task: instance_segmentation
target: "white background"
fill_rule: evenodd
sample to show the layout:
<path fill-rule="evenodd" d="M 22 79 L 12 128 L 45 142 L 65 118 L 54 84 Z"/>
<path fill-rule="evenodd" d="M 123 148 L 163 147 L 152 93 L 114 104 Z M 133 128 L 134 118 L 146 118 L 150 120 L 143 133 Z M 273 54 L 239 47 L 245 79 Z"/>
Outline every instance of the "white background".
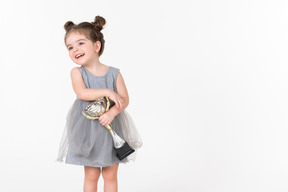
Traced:
<path fill-rule="evenodd" d="M 288 43 L 288 2 L 283 0 L 242 0 L 235 1 L 221 0 L 133 1 L 35 1 L 17 1 L 2 2 L 0 9 L 1 40 L 0 97 L 1 114 L 0 159 L 0 191 L 54 192 L 59 191 L 79 192 L 83 190 L 84 170 L 82 166 L 55 162 L 67 112 L 76 97 L 71 85 L 70 74 L 71 68 L 77 66 L 70 59 L 64 44 L 64 25 L 66 21 L 71 20 L 76 23 L 84 21 L 93 22 L 95 15 L 102 15 L 108 22 L 103 32 L 106 43 L 104 52 L 100 59 L 102 63 L 119 68 L 124 78 L 130 97 L 130 104 L 127 109 L 134 120 L 145 144 L 138 152 L 136 161 L 119 167 L 119 191 L 134 192 L 173 192 L 177 191 L 194 192 L 263 192 L 288 191 L 287 117 L 288 73 L 287 59 Z M 103 189 L 103 181 L 101 177 L 98 191 Z"/>

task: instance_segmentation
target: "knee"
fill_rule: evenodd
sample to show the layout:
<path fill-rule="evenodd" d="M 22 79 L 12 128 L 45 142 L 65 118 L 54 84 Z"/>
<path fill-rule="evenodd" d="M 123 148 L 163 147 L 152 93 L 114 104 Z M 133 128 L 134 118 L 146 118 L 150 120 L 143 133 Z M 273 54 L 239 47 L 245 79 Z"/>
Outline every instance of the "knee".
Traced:
<path fill-rule="evenodd" d="M 98 182 L 99 176 L 100 178 L 100 173 L 87 173 L 89 174 L 85 174 L 85 179 L 92 182 Z"/>
<path fill-rule="evenodd" d="M 91 170 L 93 169 L 89 170 L 86 170 L 85 173 L 85 180 L 93 182 L 98 182 L 98 180 L 100 176 L 100 169 L 98 170 L 99 169 L 94 170 L 96 169 Z"/>
<path fill-rule="evenodd" d="M 102 170 L 102 176 L 104 180 L 104 182 L 112 182 L 117 181 L 117 172 L 105 170 Z"/>

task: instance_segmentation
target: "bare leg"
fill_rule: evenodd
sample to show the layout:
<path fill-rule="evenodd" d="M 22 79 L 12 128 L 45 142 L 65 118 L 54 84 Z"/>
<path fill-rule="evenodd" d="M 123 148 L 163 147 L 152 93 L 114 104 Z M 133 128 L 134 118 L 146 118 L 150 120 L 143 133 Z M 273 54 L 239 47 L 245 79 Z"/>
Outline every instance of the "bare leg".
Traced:
<path fill-rule="evenodd" d="M 102 174 L 104 181 L 104 192 L 117 192 L 118 190 L 118 185 L 117 176 L 118 168 L 119 164 L 118 163 L 108 167 L 103 167 L 102 170 Z"/>
<path fill-rule="evenodd" d="M 99 177 L 100 177 L 101 171 L 99 167 L 84 166 L 85 173 L 84 186 L 84 192 L 97 192 L 97 185 Z"/>

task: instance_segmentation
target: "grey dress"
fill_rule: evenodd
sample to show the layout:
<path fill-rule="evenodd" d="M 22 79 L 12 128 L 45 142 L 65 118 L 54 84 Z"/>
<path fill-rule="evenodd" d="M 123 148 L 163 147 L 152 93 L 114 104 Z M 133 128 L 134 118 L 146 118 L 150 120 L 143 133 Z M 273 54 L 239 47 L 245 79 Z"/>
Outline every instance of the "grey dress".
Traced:
<path fill-rule="evenodd" d="M 121 161 L 116 156 L 116 152 L 114 148 L 113 140 L 109 131 L 100 123 L 98 119 L 92 120 L 85 117 L 82 113 L 82 110 L 92 101 L 85 101 L 80 99 L 76 95 L 76 99 L 70 108 L 66 117 L 66 125 L 64 130 L 59 148 L 58 157 L 56 161 L 63 162 L 70 164 L 99 167 L 103 167 L 110 166 L 116 163 L 125 163 L 136 159 L 136 151 Z M 140 136 L 131 117 L 126 110 L 119 113 L 113 120 L 111 124 L 115 132 L 129 144 L 132 148 L 136 150 L 142 146 L 142 141 Z M 94 75 L 82 66 L 79 67 L 84 81 L 87 88 L 100 89 L 108 88 L 117 93 L 116 86 L 116 82 L 119 70 L 120 69 L 110 66 L 108 70 L 104 76 L 96 76 Z"/>

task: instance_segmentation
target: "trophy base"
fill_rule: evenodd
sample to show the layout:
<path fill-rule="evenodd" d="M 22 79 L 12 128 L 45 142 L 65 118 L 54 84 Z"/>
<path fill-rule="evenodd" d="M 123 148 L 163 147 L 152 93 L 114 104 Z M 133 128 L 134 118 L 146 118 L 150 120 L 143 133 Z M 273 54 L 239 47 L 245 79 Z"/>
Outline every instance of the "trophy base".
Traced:
<path fill-rule="evenodd" d="M 116 155 L 119 160 L 122 160 L 134 152 L 136 151 L 130 147 L 126 141 L 125 144 L 121 147 L 117 149 L 116 150 L 117 154 Z"/>

